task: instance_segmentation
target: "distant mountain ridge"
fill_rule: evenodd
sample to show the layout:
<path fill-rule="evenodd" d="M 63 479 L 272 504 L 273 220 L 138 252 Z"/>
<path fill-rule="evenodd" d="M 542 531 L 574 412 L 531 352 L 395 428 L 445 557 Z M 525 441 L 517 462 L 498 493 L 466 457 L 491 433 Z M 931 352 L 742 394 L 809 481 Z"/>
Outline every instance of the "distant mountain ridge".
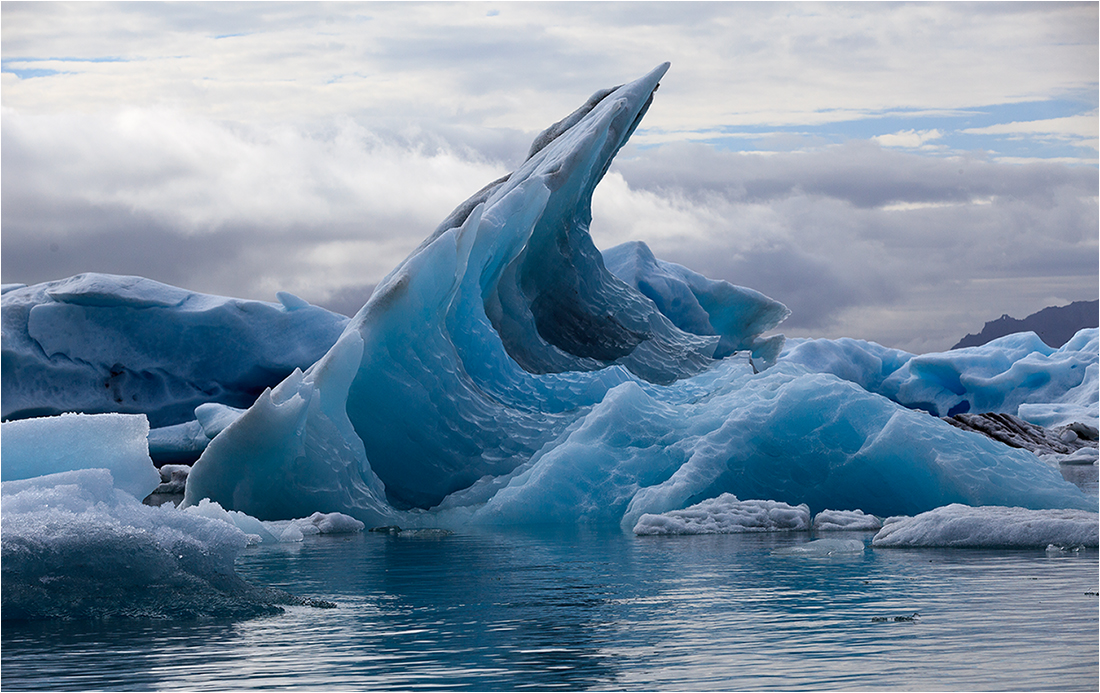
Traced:
<path fill-rule="evenodd" d="M 993 321 L 986 322 L 980 333 L 967 335 L 951 348 L 955 349 L 983 345 L 994 339 L 1015 333 L 1029 331 L 1034 332 L 1049 346 L 1056 348 L 1061 347 L 1080 329 L 1100 326 L 1100 299 L 1091 301 L 1077 301 L 1065 306 L 1045 308 L 1021 320 L 1010 317 L 1006 314 Z"/>

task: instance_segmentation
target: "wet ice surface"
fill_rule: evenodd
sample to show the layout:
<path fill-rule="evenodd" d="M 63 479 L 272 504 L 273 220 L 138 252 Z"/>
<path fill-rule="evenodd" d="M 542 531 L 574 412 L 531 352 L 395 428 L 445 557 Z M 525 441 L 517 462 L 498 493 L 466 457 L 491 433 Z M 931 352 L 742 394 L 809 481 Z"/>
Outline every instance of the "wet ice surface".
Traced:
<path fill-rule="evenodd" d="M 290 607 L 284 615 L 243 621 L 3 625 L 1 683 L 6 690 L 330 688 L 359 689 L 783 689 L 1094 690 L 1098 674 L 1097 551 L 1070 552 L 920 549 L 867 551 L 830 556 L 784 555 L 776 551 L 810 542 L 809 532 L 636 538 L 618 531 L 568 530 L 550 533 L 506 532 L 413 538 L 377 533 L 307 538 L 300 544 L 255 545 L 242 553 L 237 566 L 244 579 L 339 603 L 335 610 Z M 870 533 L 829 532 L 827 539 L 870 541 Z"/>

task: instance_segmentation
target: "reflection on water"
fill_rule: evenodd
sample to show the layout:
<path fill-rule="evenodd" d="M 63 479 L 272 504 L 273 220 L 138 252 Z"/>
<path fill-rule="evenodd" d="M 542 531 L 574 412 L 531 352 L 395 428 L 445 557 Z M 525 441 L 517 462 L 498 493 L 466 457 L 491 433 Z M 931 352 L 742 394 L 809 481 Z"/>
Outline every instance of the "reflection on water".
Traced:
<path fill-rule="evenodd" d="M 430 539 L 371 534 L 309 538 L 300 545 L 255 547 L 240 557 L 237 567 L 246 579 L 339 603 L 337 610 L 291 607 L 284 615 L 237 622 L 4 625 L 0 682 L 4 689 L 216 690 L 269 687 L 315 689 L 749 689 L 1095 689 L 1098 675 L 1097 552 L 882 550 L 824 558 L 773 555 L 773 550 L 811 539 L 805 533 L 638 538 L 610 530 L 583 530 L 490 532 Z M 836 537 L 869 539 L 870 535 L 837 533 Z"/>

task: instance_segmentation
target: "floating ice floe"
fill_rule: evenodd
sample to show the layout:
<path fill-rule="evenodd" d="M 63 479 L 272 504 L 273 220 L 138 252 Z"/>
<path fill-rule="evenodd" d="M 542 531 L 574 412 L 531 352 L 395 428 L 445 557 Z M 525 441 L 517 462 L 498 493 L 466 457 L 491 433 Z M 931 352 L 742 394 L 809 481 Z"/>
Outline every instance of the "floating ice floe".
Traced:
<path fill-rule="evenodd" d="M 971 412 L 995 412 L 1015 415 L 1033 424 L 1050 427 L 1080 422 L 1098 428 L 1100 389 L 1100 330 L 1090 328 L 1081 330 L 1060 349 L 1050 348 L 1031 332 L 1008 335 L 983 345 L 937 353 L 917 355 L 854 339 L 791 341 L 782 354 L 783 360 L 804 365 L 817 372 L 829 372 L 910 408 L 926 410 L 939 417 Z"/>
<path fill-rule="evenodd" d="M 205 499 L 198 504 L 185 508 L 184 512 L 232 524 L 245 533 L 250 543 L 277 543 L 302 541 L 305 536 L 323 534 L 339 534 L 354 533 L 364 530 L 365 524 L 351 517 L 340 513 L 324 513 L 316 512 L 308 517 L 281 521 L 262 521 L 238 511 L 227 511 L 216 503 Z"/>
<path fill-rule="evenodd" d="M 1007 548 L 1044 548 L 1050 545 L 1088 547 L 1097 548 L 1100 517 L 1096 512 L 1067 509 L 1053 509 L 1037 510 L 1013 507 L 971 507 L 959 504 L 952 504 L 910 517 L 888 518 L 871 543 L 875 548 L 898 547 Z"/>
<path fill-rule="evenodd" d="M 870 531 L 882 529 L 882 522 L 877 516 L 865 514 L 862 510 L 824 510 L 814 515 L 813 526 L 814 531 Z"/>
<path fill-rule="evenodd" d="M 0 551 L 0 609 L 5 620 L 70 619 L 129 617 L 175 619 L 205 617 L 238 617 L 277 612 L 280 604 L 308 604 L 327 607 L 331 604 L 301 599 L 281 591 L 253 586 L 240 579 L 233 570 L 235 556 L 247 545 L 246 535 L 234 525 L 169 508 L 145 506 L 130 494 L 115 487 L 110 470 L 86 469 L 0 483 L 3 508 Z"/>
<path fill-rule="evenodd" d="M 810 526 L 810 511 L 806 505 L 794 506 L 779 502 L 766 500 L 741 500 L 727 493 L 681 510 L 670 511 L 662 514 L 643 514 L 633 528 L 635 535 L 676 535 L 808 530 Z"/>

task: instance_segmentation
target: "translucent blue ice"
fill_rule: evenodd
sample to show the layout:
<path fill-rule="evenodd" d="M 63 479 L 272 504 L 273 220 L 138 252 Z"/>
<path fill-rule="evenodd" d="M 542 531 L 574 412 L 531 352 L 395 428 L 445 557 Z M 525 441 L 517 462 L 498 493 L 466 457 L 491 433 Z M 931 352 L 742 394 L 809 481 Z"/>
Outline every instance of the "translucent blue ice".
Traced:
<path fill-rule="evenodd" d="M 57 417 L 42 417 L 0 424 L 0 439 L 2 443 L 2 464 L 0 470 L 3 481 L 12 481 L 83 469 L 105 469 L 110 471 L 117 487 L 141 500 L 158 487 L 161 478 L 150 457 L 147 439 L 149 425 L 145 416 L 140 414 L 104 414 L 92 415 L 68 414 Z"/>
<path fill-rule="evenodd" d="M 991 412 L 1012 414 L 1037 425 L 1050 426 L 1063 425 L 1076 421 L 1098 427 L 1100 332 L 1095 328 L 1083 329 L 1059 349 L 1050 348 L 1031 332 L 1012 334 L 980 346 L 935 353 L 915 355 L 857 339 L 791 341 L 782 354 L 784 361 L 802 364 L 815 371 L 831 373 L 910 408 L 921 409 L 938 416 Z"/>
<path fill-rule="evenodd" d="M 188 477 L 185 506 L 207 499 L 267 521 L 338 510 L 372 524 L 431 525 L 614 522 L 630 530 L 641 516 L 678 510 L 724 494 L 838 511 L 859 509 L 882 516 L 916 513 L 951 503 L 1094 509 L 1097 504 L 1030 453 L 1013 449 L 897 403 L 906 398 L 952 408 L 941 391 L 926 391 L 934 380 L 951 393 L 956 378 L 975 406 L 998 393 L 1005 407 L 1018 390 L 1052 398 L 1082 382 L 1062 372 L 1081 361 L 1068 346 L 1063 365 L 1050 366 L 1051 380 L 998 373 L 1022 371 L 1034 345 L 1007 343 L 956 355 L 919 357 L 855 341 L 796 347 L 769 369 L 783 340 L 761 336 L 787 314 L 784 306 L 755 292 L 708 279 L 654 258 L 636 244 L 609 253 L 612 272 L 588 235 L 591 193 L 647 108 L 667 63 L 634 83 L 596 93 L 585 105 L 538 137 L 526 162 L 512 175 L 492 183 L 454 211 L 422 245 L 383 280 L 331 350 L 308 370 L 293 373 L 215 437 Z"/>

